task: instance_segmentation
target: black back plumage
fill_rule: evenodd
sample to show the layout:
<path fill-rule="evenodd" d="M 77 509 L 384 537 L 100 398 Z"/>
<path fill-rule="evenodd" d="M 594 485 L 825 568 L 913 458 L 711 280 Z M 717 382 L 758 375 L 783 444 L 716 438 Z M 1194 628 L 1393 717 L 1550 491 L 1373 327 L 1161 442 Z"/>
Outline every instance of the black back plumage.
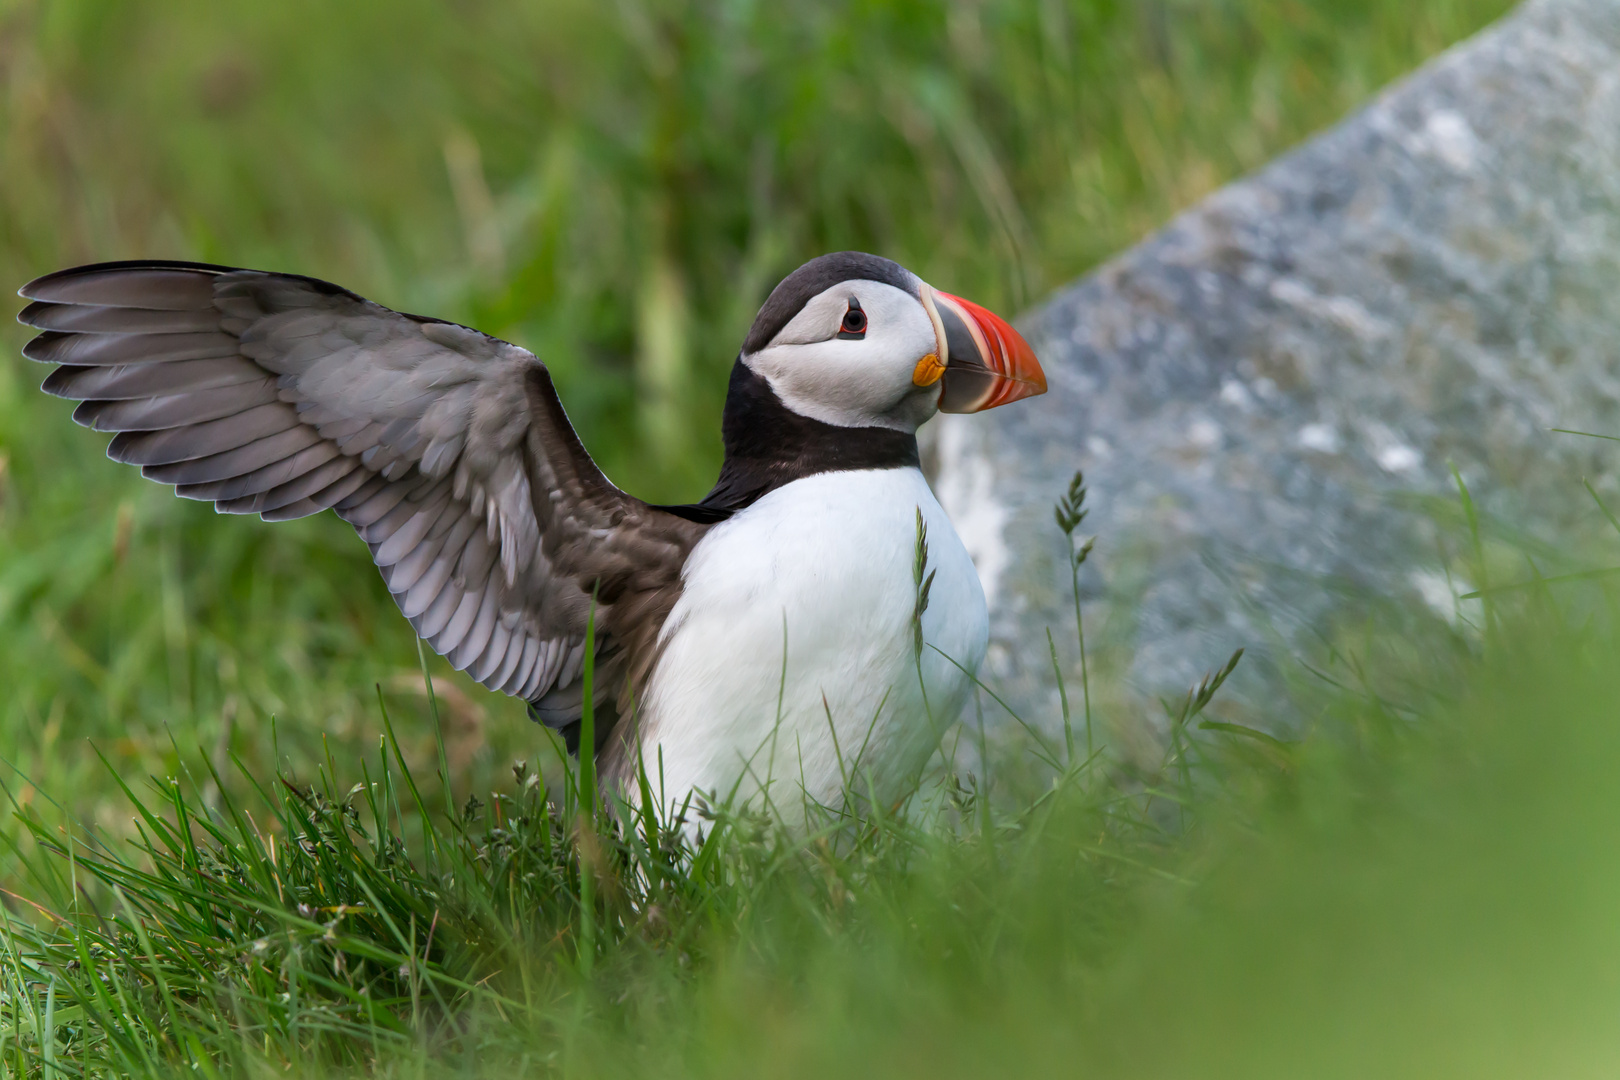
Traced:
<path fill-rule="evenodd" d="M 825 472 L 910 467 L 919 465 L 918 442 L 913 434 L 880 427 L 847 428 L 828 424 L 787 409 L 763 378 L 739 360 L 733 365 L 722 426 L 725 454 L 720 475 L 712 491 L 696 506 L 712 512 L 730 514 L 745 508 L 769 492 L 794 481 Z"/>

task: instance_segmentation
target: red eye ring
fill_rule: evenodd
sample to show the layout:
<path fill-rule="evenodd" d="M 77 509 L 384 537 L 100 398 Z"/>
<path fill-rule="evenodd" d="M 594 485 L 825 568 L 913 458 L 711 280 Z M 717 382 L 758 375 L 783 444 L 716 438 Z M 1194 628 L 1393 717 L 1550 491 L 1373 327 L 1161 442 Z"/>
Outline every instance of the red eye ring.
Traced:
<path fill-rule="evenodd" d="M 858 339 L 864 337 L 867 327 L 867 318 L 858 301 L 852 298 L 841 322 L 838 337 L 844 339 Z"/>

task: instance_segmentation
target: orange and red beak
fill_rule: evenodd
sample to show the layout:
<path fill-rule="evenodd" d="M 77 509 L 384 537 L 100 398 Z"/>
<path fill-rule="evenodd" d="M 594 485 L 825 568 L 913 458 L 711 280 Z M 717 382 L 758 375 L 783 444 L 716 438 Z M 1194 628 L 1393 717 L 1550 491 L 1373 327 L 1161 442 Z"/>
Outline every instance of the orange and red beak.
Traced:
<path fill-rule="evenodd" d="M 980 411 L 1047 392 L 1045 376 L 1030 345 L 1009 323 L 986 309 L 965 299 L 924 287 L 924 302 L 933 317 L 943 365 L 942 388 L 938 409 L 942 412 L 968 413 Z"/>

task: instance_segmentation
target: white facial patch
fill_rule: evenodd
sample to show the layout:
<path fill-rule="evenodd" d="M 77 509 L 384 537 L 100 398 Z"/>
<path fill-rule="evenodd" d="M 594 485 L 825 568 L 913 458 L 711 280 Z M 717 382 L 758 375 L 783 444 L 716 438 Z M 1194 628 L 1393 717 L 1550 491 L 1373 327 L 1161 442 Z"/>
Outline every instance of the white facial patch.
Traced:
<path fill-rule="evenodd" d="M 912 380 L 918 361 L 937 349 L 934 325 L 919 299 L 891 285 L 866 279 L 837 284 L 809 300 L 798 314 L 763 349 L 742 359 L 749 367 L 767 380 L 788 409 L 823 422 L 842 427 L 887 427 L 910 432 L 932 413 L 938 397 L 938 385 L 920 389 Z M 866 316 L 866 331 L 859 339 L 838 336 L 852 297 Z"/>

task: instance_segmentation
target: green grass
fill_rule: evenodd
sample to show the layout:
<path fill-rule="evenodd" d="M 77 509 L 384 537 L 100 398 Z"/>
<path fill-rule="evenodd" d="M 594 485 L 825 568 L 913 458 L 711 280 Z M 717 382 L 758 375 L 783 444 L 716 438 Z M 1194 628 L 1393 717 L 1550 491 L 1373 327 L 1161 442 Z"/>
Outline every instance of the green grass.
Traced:
<path fill-rule="evenodd" d="M 1361 692 L 1320 684 L 1318 717 L 1296 742 L 1200 719 L 1218 675 L 1168 707 L 1172 734 L 1161 762 L 1146 771 L 1032 741 L 1025 756 L 992 755 L 993 779 L 948 774 L 896 809 L 862 805 L 790 834 L 756 813 L 718 811 L 697 848 L 681 830 L 624 807 L 588 814 L 590 779 L 567 771 L 557 784 L 528 764 L 478 800 L 448 776 L 413 775 L 384 711 L 382 744 L 350 774 L 330 759 L 306 777 L 258 778 L 233 760 L 249 796 L 237 800 L 201 755 L 182 755 L 181 773 L 123 793 L 140 838 L 125 844 L 42 804 L 12 809 L 34 839 L 0 950 L 0 1066 L 17 1075 L 324 1075 L 356 1068 L 385 1074 L 705 1077 L 858 1075 L 1335 1076 L 1610 1075 L 1620 1047 L 1611 1018 L 1620 1000 L 1619 851 L 1620 675 L 1615 668 L 1620 592 L 1545 586 L 1493 596 L 1482 624 L 1421 640 L 1370 642 L 1331 665 L 1329 675 L 1364 678 Z"/>
<path fill-rule="evenodd" d="M 1315 713 L 1263 718 L 1307 736 L 1281 745 L 1239 730 L 1180 731 L 1144 754 L 1143 706 L 1117 685 L 1069 687 L 1069 740 L 1041 747 L 1003 721 L 976 778 L 930 786 L 908 811 L 829 825 L 825 846 L 779 835 L 752 818 L 715 830 L 696 867 L 656 828 L 597 822 L 582 850 L 562 765 L 515 703 L 485 693 L 432 659 L 437 716 L 409 633 L 350 531 L 329 518 L 277 526 L 215 516 L 103 460 L 102 443 L 41 394 L 14 326 L 0 340 L 0 757 L 11 813 L 0 825 L 0 872 L 10 924 L 0 985 L 0 1063 L 35 1074 L 320 1072 L 326 1064 L 413 1074 L 527 1068 L 565 1075 L 998 1074 L 1017 1068 L 1107 1075 L 1573 1073 L 1614 1059 L 1591 1017 L 1614 1004 L 1611 898 L 1612 600 L 1599 583 L 1507 598 L 1484 634 L 1348 635 L 1328 662 Z M 586 443 L 621 484 L 656 500 L 696 498 L 716 471 L 723 378 L 755 307 L 777 277 L 817 252 L 855 246 L 896 257 L 936 284 L 1012 314 L 1135 240 L 1220 183 L 1267 161 L 1509 6 L 1502 0 L 1028 0 L 858 2 L 344 3 L 106 5 L 83 0 L 0 3 L 0 279 L 14 283 L 72 262 L 142 256 L 192 258 L 314 273 L 397 307 L 458 319 L 531 347 L 550 364 Z M 1488 526 L 1480 549 L 1499 581 L 1512 551 Z M 1129 754 L 1099 733 L 1135 732 Z"/>

